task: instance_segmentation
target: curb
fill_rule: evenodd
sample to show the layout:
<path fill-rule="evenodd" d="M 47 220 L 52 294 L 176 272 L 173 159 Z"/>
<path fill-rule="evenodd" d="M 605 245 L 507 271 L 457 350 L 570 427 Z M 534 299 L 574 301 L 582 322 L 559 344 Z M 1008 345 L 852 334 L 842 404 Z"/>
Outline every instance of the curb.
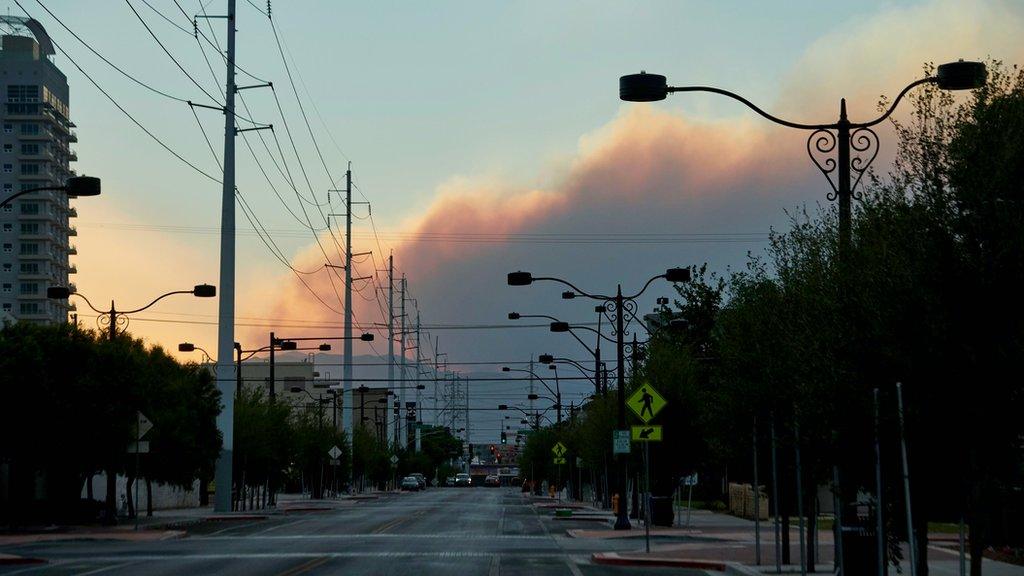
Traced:
<path fill-rule="evenodd" d="M 212 522 L 227 521 L 264 520 L 268 518 L 268 515 L 264 514 L 226 514 L 222 515 L 215 515 L 204 517 L 203 520 Z"/>
<path fill-rule="evenodd" d="M 6 566 L 36 564 L 44 564 L 48 562 L 45 559 L 12 555 L 4 554 L 0 554 L 0 566 Z"/>
<path fill-rule="evenodd" d="M 730 567 L 729 563 L 718 561 L 691 559 L 656 557 L 632 556 L 624 556 L 616 552 L 592 553 L 592 561 L 596 564 L 630 566 L 655 566 L 699 569 L 726 572 Z"/>

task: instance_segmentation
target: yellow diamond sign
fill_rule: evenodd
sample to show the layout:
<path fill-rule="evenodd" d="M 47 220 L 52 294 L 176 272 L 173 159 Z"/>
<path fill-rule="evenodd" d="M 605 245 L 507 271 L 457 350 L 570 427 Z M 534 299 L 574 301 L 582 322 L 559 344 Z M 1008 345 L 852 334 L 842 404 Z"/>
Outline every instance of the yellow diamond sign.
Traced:
<path fill-rule="evenodd" d="M 567 450 L 566 446 L 561 442 L 557 442 L 552 448 L 552 452 L 556 458 L 562 458 L 566 454 Z"/>
<path fill-rule="evenodd" d="M 663 409 L 667 402 L 652 386 L 645 382 L 638 387 L 630 396 L 627 401 L 629 408 L 645 423 L 649 422 Z"/>

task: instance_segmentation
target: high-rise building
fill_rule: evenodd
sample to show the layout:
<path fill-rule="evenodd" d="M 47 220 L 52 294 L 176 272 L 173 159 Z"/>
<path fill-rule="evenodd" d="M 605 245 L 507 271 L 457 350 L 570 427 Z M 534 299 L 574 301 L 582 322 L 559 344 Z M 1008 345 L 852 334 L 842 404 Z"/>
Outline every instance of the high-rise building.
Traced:
<path fill-rule="evenodd" d="M 52 61 L 54 49 L 43 27 L 35 20 L 11 16 L 0 16 L 0 29 L 3 33 L 0 48 L 0 125 L 0 199 L 30 188 L 62 185 L 73 173 L 68 163 L 77 159 L 69 145 L 77 141 L 69 115 L 67 78 Z M 75 305 L 46 298 L 47 287 L 54 285 L 73 287 L 68 278 L 77 271 L 68 259 L 78 252 L 68 240 L 78 233 L 68 220 L 78 215 L 62 192 L 42 191 L 23 195 L 0 210 L 0 315 L 0 319 L 40 323 L 64 322 Z"/>

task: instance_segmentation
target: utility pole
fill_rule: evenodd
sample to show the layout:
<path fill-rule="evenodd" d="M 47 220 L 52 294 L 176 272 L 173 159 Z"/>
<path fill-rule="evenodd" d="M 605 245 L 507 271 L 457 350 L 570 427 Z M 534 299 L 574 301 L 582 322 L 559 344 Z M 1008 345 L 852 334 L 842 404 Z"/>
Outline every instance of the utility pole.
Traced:
<path fill-rule="evenodd" d="M 406 362 L 406 320 L 405 302 L 406 300 L 406 279 L 403 272 L 400 284 L 400 319 L 399 347 L 401 356 L 400 365 L 400 383 L 398 392 L 399 402 L 398 435 L 397 442 L 401 442 L 402 447 L 408 447 L 408 431 L 406 428 L 404 439 L 401 425 L 404 415 L 401 411 L 405 409 L 406 390 L 405 392 Z"/>
<path fill-rule="evenodd" d="M 529 392 L 530 410 L 533 414 L 535 420 L 539 419 L 535 406 L 534 393 L 535 395 L 534 382 L 534 365 L 533 356 L 532 353 L 529 366 Z"/>
<path fill-rule="evenodd" d="M 416 390 L 415 394 L 416 402 L 416 410 L 417 418 L 415 422 L 417 429 L 417 435 L 418 437 L 419 424 L 423 421 L 420 412 L 422 408 L 422 396 L 420 388 L 421 380 L 421 361 L 420 326 L 420 315 L 417 307 L 416 328 Z"/>
<path fill-rule="evenodd" d="M 433 424 L 435 427 L 439 425 L 440 421 L 440 415 L 438 411 L 438 372 L 440 351 L 439 350 L 439 336 L 435 338 L 434 353 L 435 351 L 434 366 L 433 407 L 434 411 Z"/>
<path fill-rule="evenodd" d="M 270 332 L 269 361 L 268 395 L 268 396 L 271 401 L 275 399 L 276 389 L 275 364 L 275 356 L 276 340 L 274 332 Z"/>
<path fill-rule="evenodd" d="M 352 385 L 352 279 L 352 182 L 351 163 L 349 163 L 346 173 L 346 207 L 345 262 L 344 271 L 345 275 L 344 298 L 344 320 L 343 401 L 343 425 L 348 445 L 349 472 L 353 471 L 353 419 L 354 415 Z"/>
<path fill-rule="evenodd" d="M 225 108 L 225 132 L 223 161 L 219 291 L 217 373 L 217 385 L 223 407 L 216 420 L 217 429 L 222 434 L 222 446 L 215 468 L 215 511 L 228 513 L 231 509 L 233 474 L 232 470 L 234 401 L 233 389 L 235 377 L 232 356 L 234 349 L 235 281 L 235 102 L 236 87 L 235 80 L 235 0 L 228 0 Z"/>
<path fill-rule="evenodd" d="M 395 337 L 394 330 L 394 277 L 393 252 L 388 259 L 388 366 L 388 391 L 394 394 L 394 341 Z M 387 430 L 387 444 L 389 448 L 397 441 L 394 426 L 386 426 Z"/>

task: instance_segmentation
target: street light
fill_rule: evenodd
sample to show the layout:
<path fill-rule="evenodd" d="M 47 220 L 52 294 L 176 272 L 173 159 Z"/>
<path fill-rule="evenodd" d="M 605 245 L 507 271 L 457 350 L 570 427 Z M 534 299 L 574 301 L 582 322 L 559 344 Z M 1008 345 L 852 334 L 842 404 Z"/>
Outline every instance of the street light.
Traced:
<path fill-rule="evenodd" d="M 183 353 L 192 352 L 198 350 L 203 353 L 206 359 L 209 363 L 213 363 L 213 360 L 211 356 L 206 350 L 201 347 L 196 346 L 192 343 L 187 342 L 183 342 L 178 344 L 178 351 Z"/>
<path fill-rule="evenodd" d="M 63 186 L 45 186 L 27 189 L 18 192 L 12 195 L 0 202 L 0 208 L 8 204 L 20 196 L 39 191 L 54 191 L 65 192 L 69 198 L 95 196 L 99 195 L 101 191 L 100 179 L 95 177 L 81 176 L 68 178 Z"/>
<path fill-rule="evenodd" d="M 811 124 L 791 122 L 769 114 L 738 94 L 718 88 L 705 86 L 669 87 L 664 75 L 643 73 L 622 76 L 619 83 L 620 99 L 633 102 L 650 102 L 664 100 L 670 92 L 711 92 L 737 100 L 761 116 L 777 124 L 810 132 L 807 142 L 807 151 L 812 161 L 826 178 L 832 190 L 828 195 L 829 200 L 839 199 L 839 247 L 841 256 L 847 254 L 851 232 L 851 199 L 858 197 L 857 186 L 879 152 L 879 137 L 871 128 L 889 117 L 906 94 L 915 87 L 931 83 L 944 90 L 959 90 L 976 89 L 984 86 L 987 80 L 987 71 L 984 63 L 961 60 L 940 65 L 935 75 L 912 82 L 901 91 L 882 115 L 871 121 L 853 123 L 847 117 L 845 98 L 841 99 L 839 117 L 835 123 Z M 518 281 L 529 283 L 529 277 L 519 277 Z M 856 173 L 856 179 L 851 183 L 851 172 Z M 837 171 L 836 182 L 830 175 Z"/>
<path fill-rule="evenodd" d="M 103 311 L 96 308 L 86 296 L 77 292 L 72 292 L 67 286 L 51 286 L 47 288 L 46 294 L 48 299 L 59 300 L 66 300 L 73 296 L 81 298 L 92 310 L 98 314 L 97 323 L 103 329 L 105 325 L 110 340 L 115 339 L 119 325 L 127 328 L 128 322 L 127 315 L 143 311 L 151 307 L 161 300 L 172 295 L 185 294 L 190 294 L 200 298 L 208 298 L 216 296 L 216 287 L 206 284 L 195 285 L 192 290 L 171 291 L 159 296 L 146 305 L 133 310 L 123 311 L 117 310 L 112 299 L 110 311 Z"/>
<path fill-rule="evenodd" d="M 530 272 L 520 271 L 508 273 L 506 282 L 511 286 L 522 286 L 529 285 L 536 281 L 550 281 L 562 284 L 569 288 L 577 295 L 600 301 L 606 310 L 615 313 L 615 329 L 618 365 L 617 414 L 617 430 L 624 430 L 626 425 L 625 410 L 625 367 L 624 348 L 625 328 L 636 315 L 637 308 L 636 299 L 640 297 L 655 280 L 662 279 L 675 283 L 686 282 L 691 278 L 690 268 L 668 268 L 664 273 L 649 278 L 639 291 L 629 296 L 623 295 L 620 283 L 614 296 L 591 293 L 585 291 L 565 280 L 553 277 L 533 277 Z M 625 461 L 619 454 L 619 487 L 620 501 L 625 502 Z M 615 525 L 617 531 L 631 528 L 624 506 L 620 506 Z M 550 327 L 553 332 L 568 331 L 569 326 L 564 323 L 553 321 Z"/>

